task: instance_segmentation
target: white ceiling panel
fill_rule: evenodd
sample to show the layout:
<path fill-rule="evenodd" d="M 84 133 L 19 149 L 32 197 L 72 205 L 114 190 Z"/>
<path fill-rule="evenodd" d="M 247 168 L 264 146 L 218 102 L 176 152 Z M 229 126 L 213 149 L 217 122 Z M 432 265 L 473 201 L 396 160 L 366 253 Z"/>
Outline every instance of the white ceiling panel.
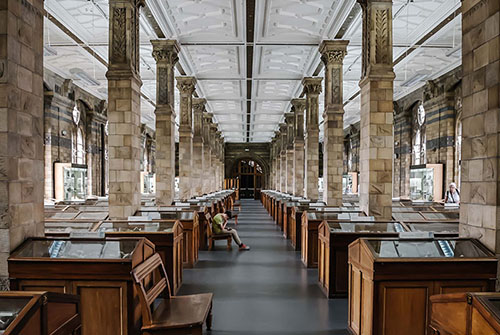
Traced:
<path fill-rule="evenodd" d="M 342 38 L 350 41 L 344 67 L 345 126 L 359 120 L 359 81 L 361 73 L 361 13 L 352 11 L 357 4 L 355 0 L 256 0 L 254 38 L 253 43 L 246 43 L 246 2 L 242 0 L 146 0 L 147 6 L 166 38 L 178 40 L 181 46 L 180 63 L 186 74 L 197 77 L 197 94 L 207 99 L 207 109 L 213 113 L 227 142 L 266 142 L 270 140 L 286 112 L 290 110 L 290 100 L 298 97 L 302 91 L 301 79 L 313 75 L 320 65 L 318 50 L 320 42 L 325 39 L 333 39 L 342 28 L 345 32 Z M 416 45 L 419 41 L 460 7 L 460 0 L 393 0 L 394 59 L 399 61 L 396 67 L 395 98 L 399 98 L 421 86 L 427 80 L 435 78 L 461 64 L 461 15 L 444 26 L 422 45 Z M 94 57 L 93 52 L 106 62 L 108 54 L 108 0 L 44 0 L 46 11 L 82 41 L 80 45 L 49 21 L 45 20 L 45 66 L 104 100 L 107 94 L 106 66 Z M 149 41 L 157 37 L 154 29 L 142 15 L 140 23 L 142 94 L 151 101 L 155 101 L 156 89 L 156 65 L 151 53 L 152 49 Z M 143 99 L 142 105 L 143 121 L 154 128 L 154 106 Z M 252 78 L 247 78 L 247 49 L 253 46 Z M 247 111 L 247 80 L 251 80 L 251 104 Z M 247 119 L 250 114 L 250 131 L 247 135 Z M 174 108 L 178 111 L 178 91 Z M 351 23 L 343 27 L 347 19 Z"/>

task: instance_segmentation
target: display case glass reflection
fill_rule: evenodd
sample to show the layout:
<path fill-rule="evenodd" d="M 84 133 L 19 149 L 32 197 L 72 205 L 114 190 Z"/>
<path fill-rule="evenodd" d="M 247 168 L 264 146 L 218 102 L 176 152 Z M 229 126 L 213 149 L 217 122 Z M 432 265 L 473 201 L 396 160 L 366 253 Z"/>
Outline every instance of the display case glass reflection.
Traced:
<path fill-rule="evenodd" d="M 134 250 L 137 244 L 137 240 L 122 240 L 118 241 L 102 240 L 81 240 L 59 239 L 57 240 L 31 240 L 13 254 L 12 257 L 19 258 L 41 258 L 64 259 L 123 259 L 130 258 L 131 254 Z"/>
<path fill-rule="evenodd" d="M 367 240 L 368 245 L 372 248 L 375 257 L 384 258 L 472 258 L 489 257 L 489 255 L 477 245 L 470 240 L 456 240 L 441 239 L 437 240 Z"/>
<path fill-rule="evenodd" d="M 329 227 L 331 232 L 341 232 L 372 233 L 378 233 L 393 232 L 395 233 L 400 232 L 404 232 L 405 230 L 401 224 L 393 222 L 383 223 L 373 223 L 367 224 L 363 223 L 345 222 L 338 223 L 332 222 L 328 222 Z"/>
<path fill-rule="evenodd" d="M 31 298 L 19 297 L 0 297 L 0 335 L 4 333 L 9 326 L 16 318 L 26 305 L 30 302 Z"/>

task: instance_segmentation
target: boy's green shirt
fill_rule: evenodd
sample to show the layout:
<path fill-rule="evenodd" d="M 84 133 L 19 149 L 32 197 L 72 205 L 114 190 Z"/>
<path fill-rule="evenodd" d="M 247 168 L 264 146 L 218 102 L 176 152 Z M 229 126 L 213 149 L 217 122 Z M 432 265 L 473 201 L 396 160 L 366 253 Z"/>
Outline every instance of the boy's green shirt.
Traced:
<path fill-rule="evenodd" d="M 215 216 L 212 221 L 213 221 L 212 229 L 214 234 L 221 234 L 222 232 L 224 221 L 222 214 L 218 213 L 220 214 L 215 215 Z"/>

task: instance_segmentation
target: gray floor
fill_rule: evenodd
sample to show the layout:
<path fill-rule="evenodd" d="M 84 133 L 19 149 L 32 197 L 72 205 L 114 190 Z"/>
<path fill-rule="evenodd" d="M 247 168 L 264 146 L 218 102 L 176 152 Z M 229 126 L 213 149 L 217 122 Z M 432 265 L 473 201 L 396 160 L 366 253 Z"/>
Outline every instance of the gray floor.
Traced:
<path fill-rule="evenodd" d="M 243 242 L 251 246 L 251 251 L 241 252 L 234 245 L 232 253 L 225 250 L 225 241 L 218 241 L 214 252 L 200 252 L 200 260 L 194 269 L 185 269 L 183 285 L 179 294 L 214 292 L 214 319 L 212 335 L 230 334 L 234 335 L 247 334 L 302 334 L 307 335 L 348 334 L 345 329 L 347 324 L 347 301 L 343 299 L 329 300 L 324 297 L 317 284 L 317 270 L 304 268 L 300 260 L 300 255 L 292 249 L 259 201 L 243 200 L 237 229 Z"/>

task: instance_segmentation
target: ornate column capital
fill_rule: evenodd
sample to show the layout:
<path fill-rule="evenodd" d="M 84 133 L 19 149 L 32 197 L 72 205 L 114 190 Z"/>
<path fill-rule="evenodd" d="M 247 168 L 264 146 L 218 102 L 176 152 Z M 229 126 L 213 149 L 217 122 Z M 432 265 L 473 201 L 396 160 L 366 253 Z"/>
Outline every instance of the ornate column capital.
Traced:
<path fill-rule="evenodd" d="M 206 99 L 204 98 L 193 98 L 192 105 L 194 117 L 194 128 L 193 130 L 194 136 L 202 137 L 203 127 L 203 114 L 205 110 Z"/>
<path fill-rule="evenodd" d="M 194 77 L 187 76 L 183 76 L 181 77 L 176 77 L 177 85 L 176 85 L 179 90 L 181 95 L 187 95 L 191 96 L 195 90 L 196 82 L 196 78 Z"/>
<path fill-rule="evenodd" d="M 293 112 L 288 112 L 290 113 L 285 113 L 285 119 L 287 130 L 286 128 L 287 136 L 287 149 L 291 149 L 293 148 L 294 136 L 294 118 L 295 116 Z"/>
<path fill-rule="evenodd" d="M 175 114 L 174 107 L 174 67 L 178 59 L 179 46 L 176 40 L 151 40 L 153 47 L 152 55 L 156 61 L 156 94 L 157 99 L 156 104 L 156 114 Z"/>
<path fill-rule="evenodd" d="M 342 65 L 344 58 L 347 54 L 347 46 L 350 42 L 346 40 L 324 40 L 319 47 L 319 51 L 321 55 L 321 59 L 326 66 L 334 64 Z"/>
<path fill-rule="evenodd" d="M 392 23 L 393 19 L 392 10 L 392 0 L 358 0 L 362 9 L 362 20 L 363 24 L 362 31 L 362 72 L 361 77 L 364 79 L 369 76 L 373 76 L 379 78 L 394 79 L 395 75 L 393 69 L 393 44 Z"/>
<path fill-rule="evenodd" d="M 178 54 L 180 51 L 180 46 L 176 40 L 150 40 L 153 47 L 152 55 L 158 65 L 168 65 L 173 66 L 179 61 Z"/>
<path fill-rule="evenodd" d="M 319 77 L 306 77 L 302 79 L 302 84 L 307 95 L 319 95 L 322 91 L 322 82 L 323 78 Z"/>
<path fill-rule="evenodd" d="M 294 112 L 297 113 L 304 112 L 306 105 L 306 99 L 302 98 L 297 98 L 291 100 L 292 107 L 294 108 Z"/>

